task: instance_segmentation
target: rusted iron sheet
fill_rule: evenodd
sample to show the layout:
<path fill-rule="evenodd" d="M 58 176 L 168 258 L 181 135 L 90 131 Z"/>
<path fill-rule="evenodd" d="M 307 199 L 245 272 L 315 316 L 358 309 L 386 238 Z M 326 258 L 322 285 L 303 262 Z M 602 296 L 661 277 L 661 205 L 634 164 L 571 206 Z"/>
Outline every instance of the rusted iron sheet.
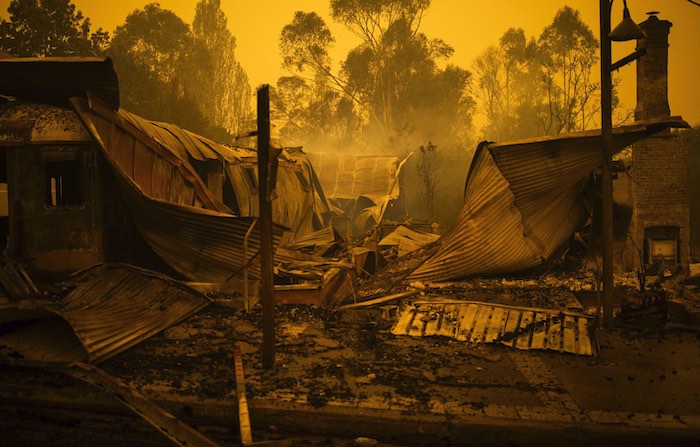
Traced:
<path fill-rule="evenodd" d="M 397 199 L 400 194 L 398 176 L 401 168 L 407 159 L 400 160 L 396 157 L 360 156 L 308 153 L 307 155 L 312 164 L 327 197 L 337 202 L 337 206 L 350 214 L 360 232 L 366 231 L 381 221 L 385 211 L 391 201 Z"/>
<path fill-rule="evenodd" d="M 106 265 L 93 268 L 81 273 L 75 280 L 77 285 L 61 303 L 25 302 L 0 309 L 0 321 L 31 320 L 27 325 L 0 337 L 0 344 L 13 349 L 25 359 L 69 363 L 77 361 L 101 362 L 147 339 L 208 305 L 209 301 L 205 296 L 178 282 L 157 273 L 128 265 Z"/>
<path fill-rule="evenodd" d="M 74 97 L 72 104 L 86 127 L 98 144 L 111 164 L 118 169 L 143 194 L 154 199 L 227 213 L 232 212 L 208 190 L 192 166 L 178 155 L 107 107 L 98 100 L 90 96 L 87 102 Z"/>
<path fill-rule="evenodd" d="M 436 253 L 439 247 L 436 242 L 425 246 L 398 259 L 366 281 L 361 282 L 358 290 L 344 297 L 343 302 L 356 301 L 362 301 L 386 295 L 412 272 L 419 266 Z"/>
<path fill-rule="evenodd" d="M 419 337 L 434 336 L 444 336 L 471 343 L 497 343 L 521 350 L 549 350 L 580 355 L 593 355 L 597 353 L 597 345 L 593 329 L 593 318 L 583 314 L 550 309 L 519 307 L 487 303 L 446 300 L 444 301 L 425 301 L 404 305 L 398 314 L 397 319 L 391 330 L 393 335 L 407 335 Z"/>
<path fill-rule="evenodd" d="M 204 161 L 217 160 L 225 164 L 227 178 L 233 188 L 240 217 L 258 217 L 257 151 L 247 148 L 236 148 L 218 143 L 169 123 L 150 121 L 122 109 L 113 114 L 130 125 L 124 125 L 126 129 L 136 129 L 187 164 L 188 160 Z M 285 243 L 319 230 L 328 223 L 329 206 L 319 188 L 311 164 L 301 150 L 297 149 L 283 150 L 280 157 L 276 180 L 277 199 L 272 202 L 274 222 L 291 229 L 284 237 Z M 100 108 L 94 107 L 94 111 L 100 112 Z"/>
<path fill-rule="evenodd" d="M 63 142 L 89 142 L 91 137 L 82 124 L 75 111 L 58 106 L 45 104 L 37 104 L 20 103 L 7 106 L 0 116 L 0 146 L 21 146 L 35 144 L 59 144 Z"/>
<path fill-rule="evenodd" d="M 354 199 L 360 196 L 377 197 L 392 196 L 396 198 L 399 192 L 396 180 L 398 173 L 399 159 L 395 157 L 361 156 L 309 153 L 308 157 L 315 169 L 327 197 L 332 198 Z"/>
<path fill-rule="evenodd" d="M 130 211 L 143 238 L 163 260 L 179 273 L 190 280 L 208 282 L 225 282 L 242 273 L 245 266 L 251 267 L 251 277 L 259 277 L 259 265 L 253 261 L 259 253 L 260 243 L 259 229 L 254 230 L 249 240 L 248 259 L 244 256 L 243 239 L 254 218 L 235 216 L 208 191 L 190 165 L 149 137 L 145 136 L 105 108 L 95 103 L 89 111 L 85 104 L 76 100 L 74 104 L 88 129 L 93 135 L 116 171 L 116 176 Z M 273 237 L 276 247 L 286 228 L 275 225 Z"/>
<path fill-rule="evenodd" d="M 70 97 L 84 97 L 88 92 L 99 98 L 114 110 L 119 109 L 119 90 L 117 77 L 110 58 L 84 57 L 39 57 L 37 58 L 0 58 L 0 94 L 16 97 L 25 100 L 47 103 L 57 103 L 67 105 Z"/>
<path fill-rule="evenodd" d="M 169 150 L 176 154 L 183 160 L 188 160 L 188 156 L 197 161 L 216 160 L 231 162 L 238 161 L 241 154 L 241 150 L 227 146 L 169 123 L 151 121 L 122 109 L 116 113 L 122 118 Z"/>
<path fill-rule="evenodd" d="M 378 245 L 381 247 L 392 246 L 397 247 L 398 253 L 399 256 L 403 256 L 437 240 L 440 236 L 436 234 L 413 230 L 401 225 L 381 240 Z"/>
<path fill-rule="evenodd" d="M 600 134 L 599 130 L 499 144 L 485 142 L 480 144 L 472 162 L 465 190 L 465 204 L 455 225 L 439 240 L 440 250 L 407 277 L 410 280 L 446 281 L 465 277 L 509 273 L 533 268 L 545 262 L 565 244 L 589 216 L 583 193 L 591 173 L 599 167 L 602 158 Z M 613 138 L 613 152 L 617 152 L 639 140 L 666 128 L 688 126 L 681 119 L 671 117 L 640 122 L 615 128 Z"/>
<path fill-rule="evenodd" d="M 283 244 L 288 245 L 295 241 L 318 232 L 329 225 L 330 207 L 314 178 L 315 174 L 308 160 L 304 160 L 302 155 L 296 155 L 294 160 L 290 159 L 284 151 L 279 158 L 279 162 L 276 179 L 276 197 L 272 202 L 273 222 L 291 229 L 284 237 Z M 235 193 L 240 216 L 258 217 L 257 154 L 253 153 L 253 157 L 247 157 L 240 161 L 228 163 L 226 172 Z M 334 239 L 324 239 L 323 243 L 328 243 Z"/>
<path fill-rule="evenodd" d="M 1 290 L 7 293 L 8 296 L 13 299 L 24 299 L 35 296 L 39 291 L 21 264 L 5 259 L 0 259 L 0 282 Z"/>
<path fill-rule="evenodd" d="M 123 404 L 177 445 L 184 447 L 218 447 L 218 444 L 196 430 L 181 421 L 149 399 L 144 396 L 134 389 L 123 384 L 119 380 L 93 365 L 86 364 L 81 362 L 77 362 L 68 367 L 60 369 L 62 373 L 87 383 L 105 392 Z"/>

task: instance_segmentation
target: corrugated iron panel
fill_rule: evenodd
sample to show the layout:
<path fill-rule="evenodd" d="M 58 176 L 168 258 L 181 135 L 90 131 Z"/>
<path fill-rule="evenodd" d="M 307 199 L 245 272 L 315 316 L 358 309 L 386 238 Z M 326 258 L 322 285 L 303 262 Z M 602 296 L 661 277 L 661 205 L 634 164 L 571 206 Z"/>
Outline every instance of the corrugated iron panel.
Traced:
<path fill-rule="evenodd" d="M 249 265 L 251 278 L 259 278 L 259 263 L 253 262 L 259 254 L 260 246 L 259 225 L 252 231 L 248 244 L 248 259 L 244 258 L 243 242 L 247 231 L 255 219 L 251 217 L 239 217 L 198 208 L 189 207 L 151 199 L 137 192 L 124 180 L 120 184 L 127 200 L 127 203 L 141 234 L 154 251 L 179 273 L 185 277 L 194 281 L 213 282 L 226 282 L 235 277 L 241 275 L 245 265 Z M 273 246 L 278 247 L 285 228 L 278 225 L 273 225 Z"/>
<path fill-rule="evenodd" d="M 205 296 L 176 281 L 150 271 L 126 265 L 105 265 L 86 270 L 76 280 L 77 286 L 61 303 L 18 303 L 13 306 L 24 306 L 25 310 L 21 313 L 9 306 L 0 310 L 0 320 L 9 321 L 1 315 L 5 315 L 18 319 L 37 318 L 19 330 L 10 332 L 0 337 L 0 344 L 7 346 L 21 354 L 25 360 L 71 363 L 77 361 L 101 362 L 147 339 L 206 306 L 210 302 Z M 61 317 L 48 318 L 48 314 Z M 37 315 L 32 315 L 32 308 Z"/>
<path fill-rule="evenodd" d="M 204 206 L 208 209 L 230 213 L 229 209 L 208 190 L 190 164 L 123 118 L 103 105 L 90 96 L 88 103 L 75 99 L 72 103 L 86 127 L 97 141 L 108 159 L 142 191 L 149 196 L 156 199 L 198 207 Z"/>
<path fill-rule="evenodd" d="M 408 276 L 409 280 L 442 281 L 474 276 L 509 273 L 533 268 L 545 262 L 565 243 L 588 216 L 582 193 L 590 175 L 601 163 L 600 130 L 499 144 L 483 142 L 478 148 L 471 166 L 465 191 L 465 204 L 455 225 L 439 240 L 440 248 L 434 256 Z M 635 123 L 615 129 L 613 137 L 613 148 L 616 152 L 636 141 L 668 127 L 682 127 L 687 124 L 677 118 L 672 117 Z"/>
<path fill-rule="evenodd" d="M 116 175 L 130 211 L 144 239 L 163 260 L 185 277 L 194 281 L 225 282 L 242 273 L 244 266 L 250 265 L 252 278 L 259 275 L 258 265 L 251 262 L 259 255 L 260 237 L 258 229 L 253 231 L 249 240 L 248 259 L 244 258 L 243 239 L 254 218 L 233 216 L 223 204 L 219 204 L 201 182 L 190 166 L 152 140 L 143 141 L 135 128 L 128 133 L 122 130 L 119 117 L 111 116 L 113 123 L 103 118 L 110 112 L 96 105 L 101 117 L 90 111 L 79 101 L 74 101 L 74 105 L 116 171 Z M 277 247 L 285 227 L 273 225 L 273 243 Z M 140 175 L 142 169 L 143 173 L 139 183 L 133 178 Z M 132 150 L 136 157 L 126 158 Z M 228 212 L 217 211 L 222 207 Z M 133 160 L 131 164 L 124 160 Z"/>
<path fill-rule="evenodd" d="M 232 162 L 239 160 L 240 151 L 181 128 L 173 124 L 148 120 L 120 108 L 117 114 L 145 134 L 172 152 L 176 154 L 183 160 L 187 160 L 189 156 L 198 161 L 217 160 Z"/>
<path fill-rule="evenodd" d="M 593 319 L 587 315 L 550 309 L 532 308 L 473 302 L 446 300 L 447 301 L 419 302 L 403 306 L 391 331 L 393 335 L 407 335 L 419 337 L 434 336 L 444 336 L 471 343 L 498 343 L 521 350 L 550 350 L 581 355 L 593 355 L 598 351 L 593 328 Z"/>
<path fill-rule="evenodd" d="M 285 236 L 282 243 L 286 245 L 320 230 L 328 225 L 329 206 L 322 196 L 317 193 L 310 177 L 313 173 L 310 164 L 305 171 L 303 164 L 280 159 L 276 180 L 276 197 L 272 202 L 272 212 L 274 222 L 292 230 Z M 239 208 L 239 215 L 249 217 L 258 217 L 257 162 L 232 162 L 227 165 L 227 174 L 233 186 Z"/>
<path fill-rule="evenodd" d="M 435 242 L 440 236 L 436 234 L 413 230 L 401 225 L 381 240 L 378 244 L 380 246 L 396 246 L 398 249 L 398 255 L 402 256 L 418 249 L 428 244 Z"/>
<path fill-rule="evenodd" d="M 326 197 L 342 202 L 355 201 L 351 207 L 353 215 L 349 216 L 354 222 L 357 232 L 364 233 L 381 221 L 386 210 L 391 201 L 397 199 L 400 195 L 398 176 L 403 165 L 410 156 L 401 161 L 396 157 L 358 156 L 327 154 L 309 153 L 307 155 L 312 164 Z"/>
<path fill-rule="evenodd" d="M 79 280 L 79 285 L 63 300 L 63 307 L 56 312 L 69 323 L 89 355 L 89 361 L 95 362 L 103 361 L 154 335 L 206 306 L 210 302 L 206 297 L 179 283 L 152 272 L 127 266 L 102 266 L 84 273 Z"/>
<path fill-rule="evenodd" d="M 119 91 L 118 80 L 110 58 L 84 57 L 39 57 L 35 58 L 6 58 L 0 59 L 0 94 L 17 97 L 26 100 L 67 105 L 72 97 L 85 97 L 88 92 L 105 102 L 111 109 L 115 110 L 119 108 Z"/>
<path fill-rule="evenodd" d="M 327 197 L 334 198 L 354 199 L 360 196 L 375 197 L 391 196 L 394 198 L 398 197 L 398 189 L 394 190 L 395 181 L 398 174 L 399 161 L 398 157 L 355 156 L 330 154 L 308 153 L 307 155 L 312 164 Z"/>

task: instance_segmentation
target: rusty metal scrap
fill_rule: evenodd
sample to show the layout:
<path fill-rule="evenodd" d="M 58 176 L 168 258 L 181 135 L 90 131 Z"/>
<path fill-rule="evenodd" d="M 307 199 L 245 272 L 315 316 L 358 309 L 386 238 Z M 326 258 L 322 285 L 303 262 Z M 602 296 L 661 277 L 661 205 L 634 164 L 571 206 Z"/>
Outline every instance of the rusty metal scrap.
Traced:
<path fill-rule="evenodd" d="M 312 164 L 325 193 L 328 198 L 336 202 L 336 206 L 349 212 L 357 228 L 362 232 L 366 231 L 381 221 L 383 215 L 391 201 L 399 197 L 400 192 L 398 178 L 401 168 L 408 158 L 400 160 L 396 157 L 360 156 L 308 153 L 307 155 Z"/>
<path fill-rule="evenodd" d="M 209 304 L 209 300 L 203 295 L 178 282 L 157 273 L 128 265 L 106 265 L 89 269 L 75 278 L 77 285 L 60 303 L 36 302 L 22 302 L 0 308 L 0 322 L 28 320 L 32 323 L 0 337 L 0 344 L 15 350 L 23 359 L 67 363 L 78 361 L 101 362 L 143 341 L 198 311 Z"/>
<path fill-rule="evenodd" d="M 598 349 L 593 330 L 593 318 L 584 314 L 550 309 L 519 307 L 486 303 L 445 300 L 443 301 L 421 301 L 406 305 L 401 309 L 391 330 L 393 335 L 407 335 L 420 337 L 431 336 L 444 336 L 471 343 L 496 343 L 522 350 L 550 350 L 581 355 L 594 355 Z"/>
<path fill-rule="evenodd" d="M 96 141 L 111 164 L 142 194 L 153 199 L 199 208 L 204 208 L 225 213 L 232 212 L 208 190 L 192 166 L 171 150 L 136 127 L 116 112 L 111 110 L 95 98 L 89 97 L 87 102 L 75 97 L 71 102 L 86 127 Z"/>
<path fill-rule="evenodd" d="M 121 118 L 93 100 L 89 104 L 73 99 L 73 104 L 88 129 L 97 141 L 116 173 L 116 177 L 130 211 L 143 238 L 163 260 L 184 277 L 195 281 L 216 282 L 225 282 L 242 273 L 244 268 L 251 267 L 251 276 L 259 277 L 259 265 L 251 263 L 259 251 L 260 241 L 259 230 L 253 231 L 249 242 L 250 258 L 245 258 L 243 251 L 243 239 L 254 218 L 236 216 L 208 190 L 189 163 Z M 275 224 L 273 228 L 275 245 L 279 244 L 284 228 Z"/>
<path fill-rule="evenodd" d="M 402 225 L 399 226 L 392 232 L 386 236 L 378 243 L 379 247 L 384 247 L 393 246 L 397 247 L 399 257 L 405 255 L 437 240 L 440 236 L 433 233 L 428 233 L 411 229 Z"/>
<path fill-rule="evenodd" d="M 438 242 L 440 248 L 434 255 L 407 277 L 410 280 L 444 281 L 472 276 L 478 276 L 516 272 L 539 266 L 564 246 L 589 215 L 583 193 L 590 176 L 601 164 L 600 130 L 590 131 L 498 144 L 484 142 L 479 145 L 471 165 L 465 190 L 465 204 L 456 223 Z M 669 127 L 682 127 L 687 124 L 674 116 L 642 121 L 616 128 L 613 137 L 613 150 L 617 152 L 639 140 Z"/>

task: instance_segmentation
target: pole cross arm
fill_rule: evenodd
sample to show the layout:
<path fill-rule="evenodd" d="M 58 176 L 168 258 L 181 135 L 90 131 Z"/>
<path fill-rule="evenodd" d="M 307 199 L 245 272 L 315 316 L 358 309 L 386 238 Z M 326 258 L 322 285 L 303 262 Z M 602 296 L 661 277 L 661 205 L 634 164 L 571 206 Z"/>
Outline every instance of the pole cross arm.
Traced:
<path fill-rule="evenodd" d="M 646 54 L 646 48 L 639 48 L 632 53 L 616 62 L 610 65 L 610 72 L 617 70 L 631 62 L 632 62 L 640 58 Z"/>

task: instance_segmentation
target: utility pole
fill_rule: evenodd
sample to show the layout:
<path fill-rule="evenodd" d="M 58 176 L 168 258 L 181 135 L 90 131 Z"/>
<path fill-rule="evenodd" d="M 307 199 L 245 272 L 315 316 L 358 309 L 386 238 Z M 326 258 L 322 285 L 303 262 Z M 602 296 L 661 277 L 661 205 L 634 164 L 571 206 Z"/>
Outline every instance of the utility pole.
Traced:
<path fill-rule="evenodd" d="M 275 359 L 275 334 L 274 301 L 273 249 L 272 220 L 272 210 L 270 193 L 267 189 L 272 186 L 269 181 L 270 155 L 270 122 L 269 85 L 263 85 L 257 91 L 257 132 L 258 166 L 259 228 L 260 233 L 261 279 L 263 318 L 263 368 L 270 369 L 274 367 Z"/>
<path fill-rule="evenodd" d="M 610 16 L 611 0 L 600 0 L 600 31 L 601 61 L 600 65 L 601 73 L 601 121 L 602 143 L 601 152 L 602 162 L 601 166 L 602 170 L 601 180 L 602 186 L 602 208 L 601 213 L 602 221 L 603 263 L 603 314 L 604 326 L 608 328 L 612 327 L 614 286 L 613 269 L 613 193 L 611 164 L 612 120 L 612 85 L 610 68 L 612 63 L 611 50 L 611 42 L 609 35 L 611 31 Z"/>

